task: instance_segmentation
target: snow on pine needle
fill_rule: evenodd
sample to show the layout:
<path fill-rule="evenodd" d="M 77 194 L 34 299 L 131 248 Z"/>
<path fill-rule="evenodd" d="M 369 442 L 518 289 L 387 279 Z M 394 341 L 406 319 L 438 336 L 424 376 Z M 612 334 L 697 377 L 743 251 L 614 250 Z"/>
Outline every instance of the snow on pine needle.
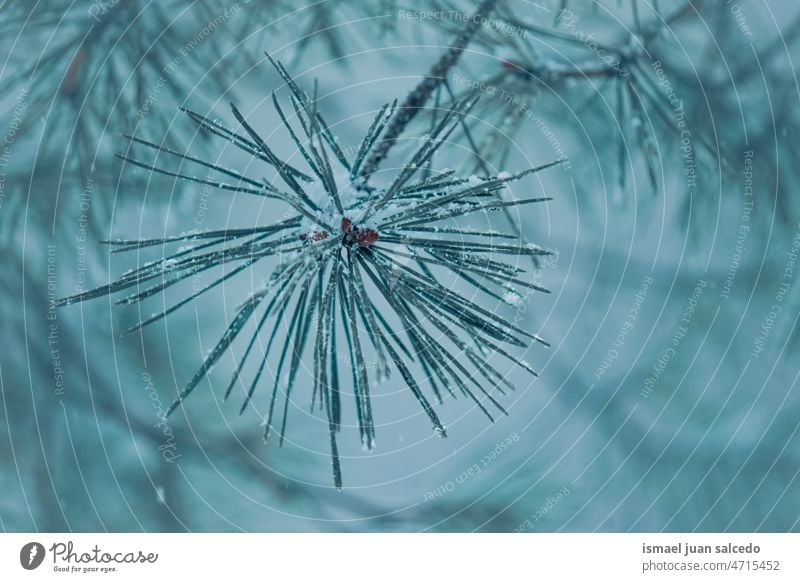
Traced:
<path fill-rule="evenodd" d="M 233 103 L 230 108 L 239 125 L 234 129 L 185 109 L 185 114 L 202 130 L 227 141 L 276 170 L 281 184 L 270 183 L 130 135 L 133 147 L 150 148 L 175 159 L 215 172 L 219 178 L 207 179 L 171 171 L 125 155 L 122 159 L 151 171 L 223 189 L 281 201 L 291 207 L 285 219 L 263 226 L 192 232 L 164 238 L 102 241 L 116 253 L 156 247 L 164 249 L 163 257 L 141 265 L 107 285 L 59 300 L 64 305 L 126 291 L 117 304 L 134 305 L 202 272 L 229 265 L 235 266 L 168 308 L 138 322 L 127 334 L 161 319 L 265 259 L 275 259 L 277 264 L 263 287 L 252 292 L 238 308 L 225 332 L 167 411 L 171 413 L 184 402 L 233 343 L 251 323 L 245 349 L 223 395 L 226 400 L 238 389 L 243 396 L 240 413 L 248 407 L 260 382 L 269 387 L 264 421 L 265 441 L 273 431 L 283 444 L 290 402 L 302 364 L 311 360 L 313 372 L 311 404 L 326 414 L 335 486 L 343 486 L 336 434 L 341 431 L 343 396 L 354 399 L 356 422 L 364 446 L 371 449 L 376 439 L 371 400 L 375 382 L 386 378 L 393 367 L 441 437 L 447 433 L 432 404 L 432 397 L 441 404 L 444 395 L 468 397 L 490 419 L 505 411 L 495 396 L 513 388 L 506 369 L 498 369 L 493 356 L 536 375 L 531 367 L 508 350 L 543 340 L 439 281 L 442 272 L 450 272 L 475 291 L 505 304 L 517 302 L 516 287 L 538 292 L 547 290 L 524 278 L 524 270 L 503 258 L 550 254 L 545 248 L 521 241 L 516 235 L 459 226 L 456 219 L 542 201 L 550 198 L 504 199 L 499 194 L 507 184 L 559 162 L 517 173 L 485 178 L 458 178 L 452 170 L 430 175 L 430 160 L 476 101 L 455 102 L 386 187 L 373 186 L 360 169 L 395 111 L 396 102 L 379 110 L 352 160 L 343 154 L 317 106 L 316 97 L 304 93 L 281 64 L 270 59 L 289 88 L 293 115 L 288 114 L 273 92 L 273 105 L 307 166 L 301 169 L 281 160 L 254 130 Z M 378 378 L 371 381 L 367 373 L 369 357 L 375 357 Z M 254 375 L 244 379 L 245 363 L 253 361 Z M 254 347 L 260 337 L 267 346 L 257 355 Z M 350 363 L 348 371 L 340 363 L 342 351 Z"/>

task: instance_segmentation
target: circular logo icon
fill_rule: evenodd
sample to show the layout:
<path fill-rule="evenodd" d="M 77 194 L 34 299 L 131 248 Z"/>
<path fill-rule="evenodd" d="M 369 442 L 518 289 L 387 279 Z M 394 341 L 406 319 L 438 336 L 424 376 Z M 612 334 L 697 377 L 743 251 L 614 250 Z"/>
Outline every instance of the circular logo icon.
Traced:
<path fill-rule="evenodd" d="M 29 542 L 23 546 L 20 552 L 20 562 L 23 568 L 27 570 L 33 570 L 40 566 L 45 557 L 45 549 L 43 545 L 37 542 Z"/>

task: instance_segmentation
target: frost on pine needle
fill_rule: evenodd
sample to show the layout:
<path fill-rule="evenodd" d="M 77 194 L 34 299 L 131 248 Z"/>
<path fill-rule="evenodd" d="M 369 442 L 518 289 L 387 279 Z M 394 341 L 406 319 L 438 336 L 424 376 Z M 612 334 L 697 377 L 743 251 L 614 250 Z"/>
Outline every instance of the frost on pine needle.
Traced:
<path fill-rule="evenodd" d="M 168 308 L 137 323 L 127 334 L 161 319 L 257 263 L 272 258 L 278 262 L 266 283 L 243 300 L 225 331 L 168 410 L 169 414 L 184 402 L 249 325 L 244 351 L 223 394 L 225 399 L 242 390 L 241 414 L 252 401 L 258 384 L 266 386 L 264 439 L 275 432 L 281 444 L 285 437 L 290 403 L 303 362 L 313 369 L 311 407 L 322 410 L 327 420 L 335 486 L 343 485 L 336 438 L 342 426 L 343 395 L 351 393 L 363 446 L 372 448 L 376 436 L 372 408 L 373 383 L 368 376 L 368 358 L 374 357 L 380 376 L 395 369 L 428 418 L 435 432 L 444 437 L 447 430 L 431 404 L 446 395 L 467 397 L 490 419 L 505 411 L 496 396 L 514 388 L 492 357 L 536 373 L 511 350 L 544 341 L 469 296 L 486 295 L 501 304 L 519 305 L 523 299 L 515 289 L 547 291 L 526 278 L 517 258 L 550 254 L 546 249 L 520 240 L 516 235 L 457 225 L 456 219 L 549 200 L 543 197 L 500 201 L 495 194 L 510 183 L 554 164 L 486 178 L 459 178 L 450 170 L 426 178 L 419 175 L 474 103 L 474 99 L 455 103 L 386 186 L 373 185 L 361 169 L 396 109 L 396 103 L 384 106 L 375 117 L 352 161 L 344 155 L 317 107 L 316 94 L 308 96 L 278 62 L 272 62 L 290 89 L 291 116 L 273 95 L 273 105 L 304 161 L 302 169 L 282 160 L 257 133 L 234 104 L 230 108 L 239 125 L 232 129 L 191 111 L 184 112 L 201 130 L 223 139 L 275 169 L 281 182 L 270 183 L 133 136 L 131 152 L 143 147 L 217 174 L 216 178 L 198 178 L 124 156 L 126 161 L 156 172 L 218 188 L 278 200 L 290 207 L 285 219 L 250 228 L 186 232 L 167 238 L 104 241 L 115 253 L 174 245 L 176 250 L 127 272 L 110 284 L 59 301 L 63 305 L 120 292 L 119 304 L 136 304 L 202 272 L 225 266 L 225 273 Z M 475 293 L 460 292 L 441 281 L 449 273 Z M 247 361 L 256 369 L 252 377 L 244 378 Z"/>

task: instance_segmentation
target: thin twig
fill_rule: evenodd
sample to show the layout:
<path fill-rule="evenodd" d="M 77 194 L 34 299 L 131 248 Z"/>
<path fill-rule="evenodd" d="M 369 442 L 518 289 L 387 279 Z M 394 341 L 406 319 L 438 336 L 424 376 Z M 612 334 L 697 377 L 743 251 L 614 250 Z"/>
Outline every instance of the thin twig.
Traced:
<path fill-rule="evenodd" d="M 475 13 L 467 22 L 466 27 L 450 46 L 448 50 L 432 68 L 428 74 L 423 80 L 405 99 L 387 128 L 384 138 L 374 148 L 369 158 L 362 168 L 360 175 L 366 179 L 376 171 L 408 124 L 417 115 L 419 111 L 427 102 L 430 97 L 446 78 L 448 71 L 457 64 L 461 54 L 489 14 L 494 10 L 498 0 L 484 0 Z"/>

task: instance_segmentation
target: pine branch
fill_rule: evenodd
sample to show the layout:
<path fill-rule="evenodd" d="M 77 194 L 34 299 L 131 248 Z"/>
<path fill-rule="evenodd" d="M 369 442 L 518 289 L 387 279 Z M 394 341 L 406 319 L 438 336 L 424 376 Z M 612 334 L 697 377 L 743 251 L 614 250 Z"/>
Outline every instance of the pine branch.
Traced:
<path fill-rule="evenodd" d="M 281 445 L 287 433 L 290 404 L 309 351 L 313 362 L 311 408 L 320 407 L 326 415 L 334 485 L 342 488 L 342 470 L 337 441 L 342 419 L 338 344 L 344 341 L 352 373 L 359 432 L 364 446 L 373 447 L 375 435 L 367 362 L 374 352 L 380 377 L 388 377 L 390 363 L 423 410 L 437 435 L 446 436 L 446 429 L 427 390 L 439 402 L 444 392 L 469 398 L 491 421 L 495 419 L 494 409 L 507 414 L 497 398 L 513 387 L 491 359 L 496 354 L 536 375 L 527 364 L 522 364 L 504 347 L 526 348 L 530 341 L 548 343 L 502 316 L 496 308 L 483 307 L 475 296 L 479 293 L 503 303 L 516 286 L 535 291 L 548 291 L 523 277 L 518 258 L 547 255 L 549 250 L 523 242 L 517 234 L 452 227 L 454 219 L 524 204 L 546 202 L 549 198 L 496 200 L 498 190 L 554 164 L 480 179 L 454 177 L 452 171 L 419 180 L 414 178 L 474 104 L 474 99 L 461 102 L 445 114 L 387 188 L 365 188 L 355 168 L 372 151 L 391 110 L 388 105 L 378 112 L 352 164 L 340 153 L 317 106 L 316 89 L 310 98 L 301 90 L 279 62 L 272 62 L 288 85 L 302 133 L 294 130 L 275 97 L 272 103 L 311 170 L 310 175 L 290 166 L 270 147 L 234 104 L 230 109 L 248 138 L 186 111 L 190 119 L 216 136 L 274 167 L 282 184 L 263 184 L 245 174 L 139 138 L 132 138 L 132 143 L 165 154 L 165 159 L 189 162 L 234 179 L 233 183 L 200 179 L 124 157 L 140 168 L 198 181 L 223 190 L 267 196 L 289 204 L 289 217 L 272 225 L 186 233 L 154 239 L 105 241 L 116 252 L 162 248 L 165 257 L 145 263 L 106 285 L 56 302 L 63 306 L 132 289 L 117 304 L 137 304 L 210 269 L 225 269 L 215 280 L 127 330 L 129 334 L 162 319 L 264 260 L 279 256 L 280 262 L 263 288 L 253 289 L 192 378 L 179 392 L 167 413 L 172 413 L 189 398 L 248 327 L 255 326 L 223 396 L 226 401 L 240 385 L 243 398 L 240 414 L 250 405 L 269 359 L 278 358 L 266 415 L 263 419 L 265 440 L 275 427 Z M 246 361 L 253 358 L 256 338 L 265 333 L 269 336 L 251 382 L 241 382 Z M 440 282 L 434 270 L 450 272 L 474 291 L 466 294 Z M 286 339 L 279 354 L 274 353 L 277 335 L 286 328 Z M 287 378 L 282 404 L 279 397 L 283 375 Z M 170 254 L 166 249 L 177 242 L 185 245 Z M 415 363 L 426 372 L 422 378 L 415 371 Z"/>
<path fill-rule="evenodd" d="M 497 0 L 484 0 L 467 24 L 463 31 L 450 46 L 448 50 L 433 67 L 421 83 L 408 95 L 395 114 L 386 130 L 384 137 L 375 147 L 361 169 L 360 176 L 367 178 L 376 171 L 407 126 L 425 105 L 433 93 L 442 83 L 446 78 L 448 71 L 457 64 L 462 53 L 485 19 L 491 14 L 497 4 Z"/>

